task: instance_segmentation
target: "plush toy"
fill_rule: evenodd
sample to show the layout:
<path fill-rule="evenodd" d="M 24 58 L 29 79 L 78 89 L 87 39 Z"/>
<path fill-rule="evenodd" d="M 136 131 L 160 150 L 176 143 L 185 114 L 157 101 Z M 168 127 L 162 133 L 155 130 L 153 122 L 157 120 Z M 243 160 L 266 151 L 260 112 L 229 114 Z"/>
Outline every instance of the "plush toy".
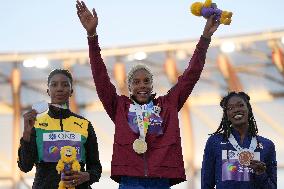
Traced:
<path fill-rule="evenodd" d="M 212 15 L 215 15 L 215 19 L 221 23 L 219 24 L 230 25 L 231 21 L 232 13 L 233 12 L 223 11 L 217 8 L 217 5 L 214 3 L 212 3 L 212 0 L 206 0 L 205 3 L 200 2 L 196 2 L 191 5 L 191 13 L 196 16 L 202 16 L 206 18 L 208 18 Z"/>
<path fill-rule="evenodd" d="M 59 175 L 61 173 L 61 177 L 62 177 L 64 173 L 61 172 L 65 171 L 75 171 L 79 172 L 81 167 L 76 157 L 77 153 L 75 147 L 69 146 L 64 146 L 60 151 L 61 158 L 58 162 L 56 168 L 57 169 Z M 60 181 L 58 189 L 65 189 L 68 187 L 64 186 L 64 181 Z M 70 187 L 72 188 L 67 188 L 70 189 L 75 189 L 75 187 Z"/>

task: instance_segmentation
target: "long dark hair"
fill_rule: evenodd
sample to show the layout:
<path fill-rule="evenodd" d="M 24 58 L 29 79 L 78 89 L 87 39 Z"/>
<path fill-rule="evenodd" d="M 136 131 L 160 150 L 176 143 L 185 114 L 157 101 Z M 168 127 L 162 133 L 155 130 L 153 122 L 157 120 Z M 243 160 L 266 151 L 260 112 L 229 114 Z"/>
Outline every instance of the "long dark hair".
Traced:
<path fill-rule="evenodd" d="M 227 107 L 228 102 L 231 97 L 236 96 L 242 98 L 246 104 L 248 108 L 248 118 L 249 118 L 248 122 L 249 124 L 248 133 L 253 137 L 257 136 L 258 130 L 256 122 L 253 114 L 251 105 L 249 101 L 250 101 L 250 97 L 244 92 L 237 92 L 233 91 L 231 92 L 230 92 L 221 100 L 220 105 L 222 107 L 223 111 L 223 116 L 220 124 L 218 128 L 212 135 L 218 134 L 222 134 L 224 138 L 224 139 L 228 140 L 229 137 L 231 133 L 231 123 L 228 118 L 226 113 Z"/>

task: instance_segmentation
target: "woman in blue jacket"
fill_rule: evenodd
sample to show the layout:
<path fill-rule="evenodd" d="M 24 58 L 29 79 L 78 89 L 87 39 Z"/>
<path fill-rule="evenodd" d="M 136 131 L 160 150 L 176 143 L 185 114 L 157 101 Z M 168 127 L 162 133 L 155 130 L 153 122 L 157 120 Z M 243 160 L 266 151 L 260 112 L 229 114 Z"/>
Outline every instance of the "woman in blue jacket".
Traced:
<path fill-rule="evenodd" d="M 216 185 L 216 189 L 277 189 L 277 167 L 275 147 L 273 142 L 265 138 L 258 135 L 258 130 L 250 102 L 249 103 L 250 98 L 245 92 L 231 92 L 222 99 L 220 105 L 223 110 L 223 117 L 219 127 L 216 132 L 211 135 L 207 141 L 204 153 L 201 174 L 201 189 L 213 189 Z"/>

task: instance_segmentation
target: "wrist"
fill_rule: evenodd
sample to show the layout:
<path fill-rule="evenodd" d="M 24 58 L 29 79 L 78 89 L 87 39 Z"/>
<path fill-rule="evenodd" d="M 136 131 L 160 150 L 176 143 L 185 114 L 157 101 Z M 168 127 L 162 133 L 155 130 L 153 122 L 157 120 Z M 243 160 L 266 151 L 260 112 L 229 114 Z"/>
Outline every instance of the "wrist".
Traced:
<path fill-rule="evenodd" d="M 87 32 L 87 37 L 93 37 L 97 36 L 97 34 L 96 30 L 93 32 Z"/>
<path fill-rule="evenodd" d="M 83 172 L 81 172 L 81 174 L 83 177 L 82 181 L 83 179 L 83 182 L 88 182 L 90 180 L 90 176 L 89 172 L 85 171 Z"/>
<path fill-rule="evenodd" d="M 24 131 L 23 134 L 23 140 L 27 142 L 30 142 L 30 138 L 31 132 L 29 131 Z"/>
<path fill-rule="evenodd" d="M 86 172 L 86 181 L 89 181 L 90 180 L 90 176 L 89 172 Z"/>
<path fill-rule="evenodd" d="M 265 173 L 265 171 L 256 171 L 255 174 L 257 175 L 261 175 Z"/>
<path fill-rule="evenodd" d="M 203 32 L 202 36 L 207 39 L 211 39 L 211 37 L 212 35 L 204 33 Z"/>

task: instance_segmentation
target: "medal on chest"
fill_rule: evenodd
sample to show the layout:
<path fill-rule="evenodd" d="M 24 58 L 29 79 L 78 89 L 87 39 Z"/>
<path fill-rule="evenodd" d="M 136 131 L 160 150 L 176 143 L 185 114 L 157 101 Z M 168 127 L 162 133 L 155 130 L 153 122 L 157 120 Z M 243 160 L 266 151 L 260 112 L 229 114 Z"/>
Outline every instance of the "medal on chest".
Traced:
<path fill-rule="evenodd" d="M 252 152 L 248 151 L 243 151 L 239 153 L 239 155 L 238 159 L 240 164 L 244 166 L 248 166 L 250 165 L 250 161 L 253 160 L 254 156 L 254 154 Z"/>
<path fill-rule="evenodd" d="M 153 108 L 153 103 L 152 101 L 148 104 L 140 105 L 134 102 L 134 106 L 133 104 L 130 105 L 130 109 L 131 111 L 136 113 L 137 124 L 139 129 L 139 138 L 134 141 L 133 144 L 133 150 L 138 154 L 142 154 L 146 152 L 147 150 L 147 144 L 145 140 L 146 136 L 150 123 L 150 118 Z"/>
<path fill-rule="evenodd" d="M 236 150 L 237 150 L 238 154 L 238 160 L 240 164 L 244 166 L 248 166 L 250 165 L 250 161 L 254 159 L 254 152 L 257 146 L 257 142 L 256 137 L 252 137 L 251 142 L 249 149 L 243 148 L 238 144 L 236 140 L 232 134 L 231 133 L 228 139 L 229 141 Z"/>
<path fill-rule="evenodd" d="M 147 143 L 143 140 L 139 138 L 140 139 L 136 139 L 133 144 L 133 148 L 136 153 L 141 154 L 145 153 L 147 150 Z"/>

